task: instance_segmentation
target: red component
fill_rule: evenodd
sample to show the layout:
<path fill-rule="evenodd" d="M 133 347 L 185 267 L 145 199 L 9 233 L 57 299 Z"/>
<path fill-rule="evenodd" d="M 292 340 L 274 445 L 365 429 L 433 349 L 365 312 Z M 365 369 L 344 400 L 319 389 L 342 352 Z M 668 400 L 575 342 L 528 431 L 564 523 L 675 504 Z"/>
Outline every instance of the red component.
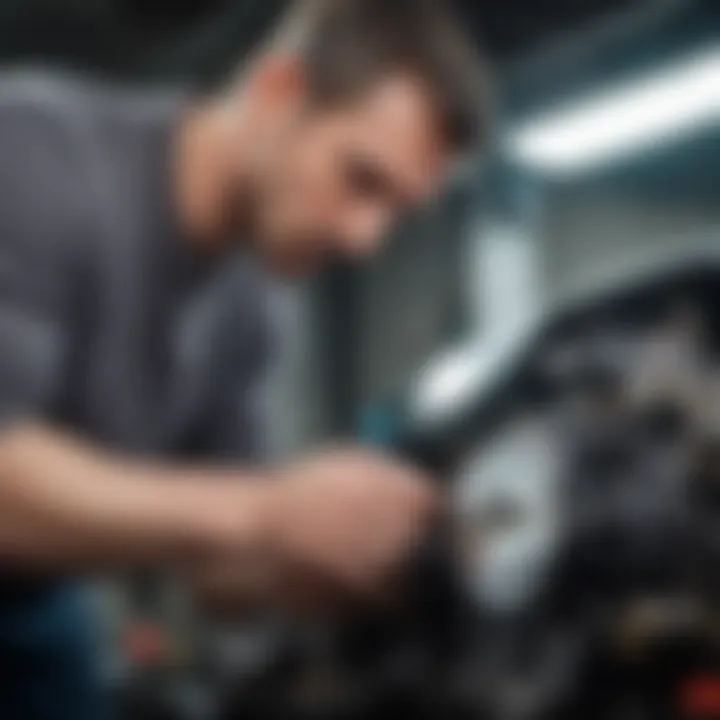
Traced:
<path fill-rule="evenodd" d="M 703 675 L 692 677 L 685 681 L 681 689 L 680 699 L 682 712 L 690 717 L 715 718 L 720 719 L 720 676 Z"/>
<path fill-rule="evenodd" d="M 166 656 L 167 644 L 165 634 L 160 628 L 148 623 L 139 623 L 130 627 L 126 632 L 124 638 L 124 645 L 125 651 L 130 660 L 139 664 L 154 664 L 159 662 Z"/>

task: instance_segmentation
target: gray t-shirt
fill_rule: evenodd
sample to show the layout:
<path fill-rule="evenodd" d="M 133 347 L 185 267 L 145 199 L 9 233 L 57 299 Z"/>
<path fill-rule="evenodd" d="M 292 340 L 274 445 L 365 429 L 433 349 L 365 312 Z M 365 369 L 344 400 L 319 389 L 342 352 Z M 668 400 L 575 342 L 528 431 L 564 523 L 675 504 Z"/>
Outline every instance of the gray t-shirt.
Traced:
<path fill-rule="evenodd" d="M 170 191 L 172 131 L 184 105 L 179 98 L 133 97 L 75 79 L 14 73 L 0 77 L 0 419 L 4 423 L 29 417 L 57 423 L 105 446 L 139 455 L 258 458 L 262 453 L 264 434 L 259 393 L 270 342 L 266 279 L 251 259 L 238 256 L 212 264 L 194 252 L 176 223 Z"/>

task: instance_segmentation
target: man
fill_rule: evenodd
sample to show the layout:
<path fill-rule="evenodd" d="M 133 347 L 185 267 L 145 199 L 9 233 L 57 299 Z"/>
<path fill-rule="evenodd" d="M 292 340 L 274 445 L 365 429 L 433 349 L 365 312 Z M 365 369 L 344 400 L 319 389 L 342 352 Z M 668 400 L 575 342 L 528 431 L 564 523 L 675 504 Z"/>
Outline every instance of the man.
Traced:
<path fill-rule="evenodd" d="M 99 713 L 73 599 L 59 578 L 139 566 L 183 572 L 199 593 L 239 607 L 251 603 L 305 606 L 373 596 L 403 560 L 432 516 L 436 502 L 428 483 L 413 469 L 365 451 L 335 451 L 284 467 L 261 467 L 255 393 L 268 352 L 262 271 L 289 277 L 314 268 L 331 254 L 360 257 L 372 252 L 393 218 L 417 205 L 436 187 L 454 159 L 471 151 L 477 138 L 480 80 L 474 53 L 439 3 L 422 0 L 333 0 L 303 4 L 249 65 L 241 80 L 221 96 L 200 101 L 129 99 L 76 81 L 9 77 L 0 82 L 0 570 L 0 717 L 96 717 Z M 255 261 L 234 257 L 237 249 L 251 253 Z"/>

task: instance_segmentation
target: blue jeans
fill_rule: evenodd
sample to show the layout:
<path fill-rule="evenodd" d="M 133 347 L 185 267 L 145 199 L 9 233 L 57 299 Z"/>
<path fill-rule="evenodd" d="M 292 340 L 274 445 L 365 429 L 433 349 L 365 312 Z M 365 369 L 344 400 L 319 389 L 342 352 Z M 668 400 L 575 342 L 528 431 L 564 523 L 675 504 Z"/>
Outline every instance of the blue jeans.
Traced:
<path fill-rule="evenodd" d="M 85 606 L 81 592 L 75 588 L 62 586 L 5 596 L 0 587 L 0 719 L 5 720 L 106 720 L 105 703 L 92 617 Z"/>

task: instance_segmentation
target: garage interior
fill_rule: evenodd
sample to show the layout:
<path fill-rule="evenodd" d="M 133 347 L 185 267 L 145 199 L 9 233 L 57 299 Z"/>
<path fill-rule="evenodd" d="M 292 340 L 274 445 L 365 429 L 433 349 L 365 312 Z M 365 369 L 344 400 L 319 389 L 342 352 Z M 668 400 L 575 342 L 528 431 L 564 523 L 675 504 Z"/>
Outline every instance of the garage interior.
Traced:
<path fill-rule="evenodd" d="M 623 602 L 640 586 L 660 596 L 689 587 L 713 608 L 719 597 L 706 569 L 717 547 L 717 531 L 701 552 L 686 537 L 667 547 L 675 518 L 661 514 L 678 503 L 652 483 L 720 474 L 720 376 L 717 369 L 720 303 L 720 6 L 712 0 L 464 0 L 454 3 L 492 64 L 498 103 L 491 148 L 449 183 L 432 205 L 395 228 L 380 258 L 364 266 L 337 265 L 279 297 L 284 347 L 268 385 L 272 453 L 281 459 L 336 440 L 358 440 L 407 453 L 444 477 L 484 543 L 498 542 L 497 574 L 464 570 L 466 585 L 458 589 L 431 561 L 419 596 L 439 594 L 393 621 L 362 618 L 350 628 L 289 628 L 274 620 L 229 626 L 193 616 L 178 590 L 147 576 L 102 583 L 95 594 L 107 620 L 107 670 L 128 720 L 373 717 L 402 708 L 416 718 L 656 718 L 655 710 L 673 702 L 657 684 L 664 681 L 675 694 L 698 673 L 720 668 L 720 648 L 709 642 L 708 625 L 696 619 L 658 631 L 657 653 L 673 656 L 661 670 L 609 659 L 582 615 L 604 623 L 613 603 L 585 602 L 621 586 Z M 0 4 L 0 56 L 6 66 L 33 64 L 88 73 L 116 83 L 211 88 L 227 77 L 282 12 L 285 3 L 272 0 L 6 0 Z M 606 537 L 607 524 L 589 518 L 583 528 L 598 527 L 556 560 L 559 507 L 550 479 L 562 473 L 547 459 L 551 428 L 562 427 L 563 449 L 553 452 L 590 480 L 572 496 L 574 520 L 604 506 L 606 478 L 633 475 L 641 493 L 666 498 L 666 506 L 641 509 L 619 536 Z M 416 643 L 432 645 L 432 658 L 392 683 L 393 663 Z M 712 527 L 716 489 L 702 484 L 691 510 L 695 527 Z M 653 569 L 677 567 L 677 553 L 698 559 L 693 580 Z M 636 542 L 640 548 L 620 574 L 602 564 L 603 554 L 621 555 Z M 462 650 L 444 647 L 466 629 Z M 667 648 L 682 636 L 681 661 Z M 377 644 L 357 654 L 363 634 Z M 611 513 L 625 513 L 621 492 Z M 586 416 L 598 423 L 582 435 Z M 671 115 L 672 106 L 686 109 L 682 119 Z M 640 526 L 655 530 L 637 541 Z M 467 618 L 481 605 L 481 621 Z M 515 528 L 518 540 L 501 545 Z M 602 434 L 604 451 L 592 444 Z"/>

